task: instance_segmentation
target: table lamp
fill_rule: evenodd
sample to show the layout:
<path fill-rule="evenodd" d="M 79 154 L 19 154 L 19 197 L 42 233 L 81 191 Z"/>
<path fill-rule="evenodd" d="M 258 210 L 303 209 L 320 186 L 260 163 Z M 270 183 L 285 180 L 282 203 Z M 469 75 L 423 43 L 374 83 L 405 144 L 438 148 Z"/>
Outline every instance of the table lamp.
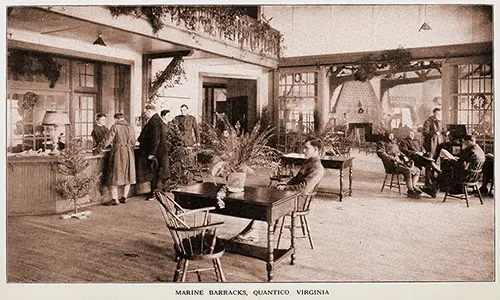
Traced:
<path fill-rule="evenodd" d="M 46 111 L 43 118 L 42 122 L 42 126 L 53 127 L 53 129 L 51 134 L 51 138 L 53 143 L 53 148 L 50 154 L 53 155 L 57 155 L 59 152 L 57 140 L 57 127 L 61 125 L 63 126 L 70 124 L 69 116 L 67 112 L 59 111 Z"/>

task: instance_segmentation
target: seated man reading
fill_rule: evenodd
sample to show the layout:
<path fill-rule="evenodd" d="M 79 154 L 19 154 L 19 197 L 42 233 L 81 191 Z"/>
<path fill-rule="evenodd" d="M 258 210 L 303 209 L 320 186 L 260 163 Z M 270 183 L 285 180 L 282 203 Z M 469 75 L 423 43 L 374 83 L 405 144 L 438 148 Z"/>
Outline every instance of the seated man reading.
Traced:
<path fill-rule="evenodd" d="M 320 139 L 311 138 L 306 140 L 303 147 L 303 152 L 305 156 L 306 160 L 298 172 L 291 180 L 284 184 L 279 184 L 276 188 L 279 190 L 289 190 L 300 191 L 304 194 L 312 192 L 317 185 L 318 185 L 324 174 L 324 168 L 321 162 L 321 155 L 323 151 L 323 145 Z M 236 240 L 251 241 L 255 242 L 258 241 L 258 232 L 254 227 L 254 219 L 245 228 L 242 232 L 235 237 Z"/>
<path fill-rule="evenodd" d="M 420 169 L 420 168 L 424 167 L 426 172 L 425 175 L 426 179 L 425 183 L 429 186 L 434 176 L 435 172 L 441 172 L 440 168 L 435 164 L 434 160 L 428 156 L 419 140 L 415 138 L 415 132 L 412 130 L 410 130 L 407 137 L 401 140 L 399 144 L 401 152 L 414 161 L 415 166 Z"/>
<path fill-rule="evenodd" d="M 466 135 L 462 141 L 462 150 L 458 156 L 454 156 L 444 149 L 440 151 L 445 155 L 440 156 L 449 163 L 442 164 L 442 172 L 436 179 L 432 186 L 421 190 L 435 198 L 438 190 L 444 190 L 449 187 L 449 192 L 452 194 L 462 194 L 462 189 L 460 184 L 465 178 L 466 172 L 470 164 L 480 163 L 485 161 L 485 155 L 482 149 L 476 143 L 475 137 L 471 135 Z"/>
<path fill-rule="evenodd" d="M 409 158 L 402 153 L 394 137 L 394 133 L 386 132 L 386 137 L 377 144 L 377 155 L 384 161 L 391 163 L 394 167 L 394 171 L 400 174 L 403 174 L 404 176 L 408 191 L 408 197 L 417 199 L 420 198 L 421 191 L 417 187 L 417 183 L 420 175 L 420 171 Z"/>

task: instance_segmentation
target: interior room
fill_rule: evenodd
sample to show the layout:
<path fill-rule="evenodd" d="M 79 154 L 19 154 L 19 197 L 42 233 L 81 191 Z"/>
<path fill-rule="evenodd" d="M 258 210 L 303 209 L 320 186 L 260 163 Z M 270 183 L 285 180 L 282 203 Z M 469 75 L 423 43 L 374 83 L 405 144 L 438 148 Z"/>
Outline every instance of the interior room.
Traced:
<path fill-rule="evenodd" d="M 495 146 L 495 119 L 493 63 L 494 4 L 417 4 L 159 5 L 6 6 L 6 77 L 5 154 L 6 281 L 15 293 L 22 293 L 15 284 L 38 283 L 120 283 L 188 288 L 180 283 L 220 282 L 217 288 L 230 289 L 226 283 L 238 283 L 251 292 L 250 282 L 268 290 L 275 281 L 297 297 L 297 288 L 287 283 L 312 283 L 316 293 L 333 295 L 336 285 L 390 283 L 416 289 L 419 283 L 457 283 L 462 297 L 488 299 L 496 281 Z M 200 284 L 201 291 L 215 287 Z"/>

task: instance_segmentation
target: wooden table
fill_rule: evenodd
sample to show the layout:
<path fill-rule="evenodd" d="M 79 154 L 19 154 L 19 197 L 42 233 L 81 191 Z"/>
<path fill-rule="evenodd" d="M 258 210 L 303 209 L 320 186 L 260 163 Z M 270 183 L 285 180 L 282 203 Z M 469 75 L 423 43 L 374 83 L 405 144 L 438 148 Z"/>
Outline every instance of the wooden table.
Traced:
<path fill-rule="evenodd" d="M 273 271 L 274 267 L 283 262 L 286 257 L 291 256 L 291 264 L 293 265 L 296 257 L 295 242 L 295 200 L 300 192 L 290 191 L 281 191 L 264 187 L 256 187 L 246 186 L 244 192 L 240 193 L 228 193 L 224 200 L 225 206 L 223 209 L 217 209 L 213 211 L 214 213 L 263 221 L 267 222 L 268 227 L 267 234 L 267 248 L 249 244 L 244 244 L 229 240 L 225 241 L 226 250 L 231 252 L 248 256 L 266 261 L 267 265 L 267 281 L 273 280 Z M 172 191 L 176 202 L 186 209 L 194 209 L 204 207 L 213 206 L 217 207 L 217 203 L 216 194 L 223 185 L 208 182 L 180 188 Z M 275 249 L 273 245 L 274 229 L 275 222 L 280 218 L 288 214 L 292 215 L 291 235 L 292 235 L 290 248 L 286 249 Z"/>
<path fill-rule="evenodd" d="M 339 201 L 341 201 L 345 195 L 352 196 L 352 171 L 353 161 L 354 157 L 334 156 L 326 156 L 320 160 L 324 168 L 331 169 L 337 169 L 340 171 L 339 182 L 340 186 L 339 193 L 333 193 L 339 195 Z M 282 155 L 282 160 L 284 164 L 300 166 L 305 162 L 305 158 L 302 154 L 292 153 Z M 343 180 L 344 174 L 344 169 L 349 169 L 348 173 L 349 179 L 349 185 L 347 190 L 344 190 Z"/>

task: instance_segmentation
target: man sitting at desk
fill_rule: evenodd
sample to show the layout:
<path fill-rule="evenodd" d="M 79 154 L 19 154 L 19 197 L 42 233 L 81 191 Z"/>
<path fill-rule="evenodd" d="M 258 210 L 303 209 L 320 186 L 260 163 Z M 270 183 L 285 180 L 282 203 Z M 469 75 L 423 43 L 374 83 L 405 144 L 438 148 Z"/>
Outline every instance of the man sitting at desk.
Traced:
<path fill-rule="evenodd" d="M 323 145 L 320 139 L 310 138 L 305 141 L 303 148 L 303 152 L 305 156 L 306 160 L 296 175 L 289 181 L 285 184 L 279 184 L 276 188 L 279 190 L 289 190 L 300 191 L 304 194 L 312 192 L 317 185 L 318 185 L 324 174 L 324 168 L 321 162 L 321 155 L 323 152 Z M 253 220 L 234 238 L 237 240 L 251 242 L 258 242 L 258 232 L 254 225 L 255 220 Z"/>
<path fill-rule="evenodd" d="M 442 172 L 436 179 L 435 183 L 429 188 L 422 189 L 422 191 L 434 197 L 439 189 L 444 190 L 451 184 L 449 192 L 451 194 L 461 194 L 462 190 L 460 184 L 464 179 L 468 168 L 470 164 L 484 163 L 485 159 L 485 155 L 482 149 L 476 143 L 475 137 L 471 135 L 466 135 L 462 141 L 462 150 L 457 157 L 452 155 L 446 150 L 441 151 L 445 153 L 442 157 L 450 162 L 446 164 L 442 164 Z"/>

